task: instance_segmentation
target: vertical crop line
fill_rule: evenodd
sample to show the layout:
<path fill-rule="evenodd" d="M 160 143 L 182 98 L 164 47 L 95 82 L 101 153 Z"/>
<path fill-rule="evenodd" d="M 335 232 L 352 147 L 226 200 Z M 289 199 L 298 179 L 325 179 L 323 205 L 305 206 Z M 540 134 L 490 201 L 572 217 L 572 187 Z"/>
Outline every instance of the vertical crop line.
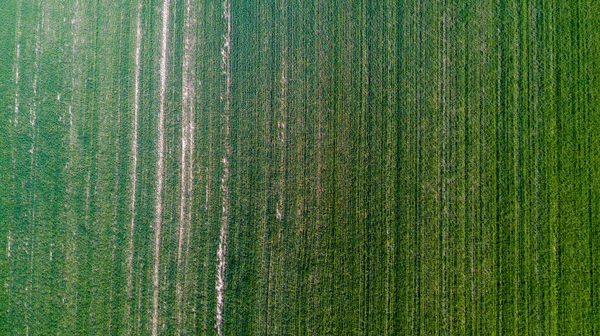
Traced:
<path fill-rule="evenodd" d="M 413 332 L 416 334 L 421 334 L 422 320 L 422 305 L 423 301 L 421 298 L 422 285 L 421 248 L 421 236 L 423 229 L 421 221 L 423 209 L 421 191 L 423 159 L 422 128 L 424 123 L 422 119 L 424 114 L 423 101 L 424 90 L 423 87 L 423 80 L 425 53 L 421 48 L 418 53 L 418 66 L 415 70 L 416 75 L 414 79 L 417 96 L 416 101 L 417 106 L 415 119 L 416 125 L 416 161 L 414 195 L 416 200 L 415 205 L 415 239 L 414 272 L 414 287 L 415 294 L 413 302 L 415 311 L 413 323 Z M 421 47 L 424 43 L 423 14 L 423 0 L 417 1 L 416 34 L 416 40 Z"/>
<path fill-rule="evenodd" d="M 18 119 L 20 99 L 20 91 L 19 87 L 20 77 L 20 70 L 21 48 L 20 44 L 21 40 L 21 22 L 22 2 L 19 0 L 16 5 L 16 16 L 15 39 L 15 55 L 14 78 L 15 89 L 14 96 L 14 113 L 11 121 L 12 127 L 16 129 L 18 123 Z M 6 254 L 7 270 L 5 287 L 8 293 L 10 293 L 11 281 L 10 272 L 10 264 L 12 244 L 12 225 L 9 225 L 7 236 L 7 245 Z M 11 156 L 13 167 L 13 172 L 15 172 L 17 167 L 16 162 L 16 150 L 14 142 L 11 142 Z M 16 186 L 13 181 L 13 193 Z M 10 300 L 9 302 L 9 308 L 10 306 Z"/>
<path fill-rule="evenodd" d="M 181 168 L 180 184 L 181 190 L 179 215 L 180 219 L 179 224 L 177 256 L 176 308 L 177 312 L 178 333 L 182 332 L 184 314 L 183 309 L 185 278 L 184 258 L 187 263 L 187 255 L 189 246 L 187 242 L 189 239 L 189 227 L 191 219 L 190 209 L 191 205 L 190 201 L 193 176 L 193 166 L 191 161 L 193 157 L 193 120 L 195 96 L 194 84 L 195 78 L 195 73 L 193 69 L 195 61 L 194 59 L 195 39 L 193 31 L 196 22 L 192 7 L 192 0 L 186 0 L 186 5 L 184 17 L 184 51 L 182 68 L 183 74 L 182 82 L 183 86 L 182 95 L 182 120 L 181 143 L 181 158 L 180 162 Z M 184 244 L 186 249 L 184 256 Z"/>
<path fill-rule="evenodd" d="M 281 49 L 281 69 L 279 107 L 279 120 L 277 124 L 278 133 L 277 134 L 278 145 L 280 148 L 280 159 L 278 188 L 279 198 L 276 207 L 276 218 L 280 223 L 283 221 L 285 200 L 285 180 L 286 158 L 286 130 L 288 101 L 288 64 L 287 57 L 288 45 L 287 36 L 287 28 L 283 34 L 284 36 Z M 283 0 L 281 6 L 284 12 L 288 5 L 285 0 Z M 287 27 L 287 21 L 283 24 Z"/>
<path fill-rule="evenodd" d="M 224 44 L 221 50 L 223 73 L 225 77 L 225 92 L 221 99 L 224 100 L 223 121 L 224 135 L 223 144 L 224 148 L 223 169 L 223 175 L 221 179 L 222 203 L 222 214 L 221 221 L 220 240 L 217 253 L 218 258 L 216 288 L 217 295 L 216 318 L 216 328 L 219 336 L 223 335 L 222 328 L 224 301 L 225 279 L 228 228 L 229 224 L 229 207 L 230 199 L 229 190 L 230 164 L 229 160 L 231 155 L 230 134 L 231 94 L 231 87 L 232 83 L 231 72 L 231 63 L 230 59 L 231 51 L 231 33 L 232 29 L 231 20 L 231 5 L 229 0 L 223 0 L 223 17 L 226 27 L 226 33 L 224 37 Z"/>
<path fill-rule="evenodd" d="M 389 181 L 386 185 L 385 195 L 386 201 L 384 210 L 386 225 L 386 280 L 385 291 L 386 295 L 385 316 L 385 334 L 390 335 L 396 333 L 394 320 L 395 302 L 394 303 L 396 277 L 393 271 L 396 264 L 394 250 L 396 243 L 396 234 L 394 226 L 396 225 L 398 216 L 394 206 L 396 202 L 395 192 L 398 188 L 398 182 L 394 177 L 398 169 L 398 161 L 397 163 L 398 152 L 395 144 L 394 137 L 399 129 L 394 119 L 399 119 L 394 115 L 398 109 L 397 96 L 394 86 L 400 85 L 396 80 L 397 66 L 398 66 L 395 46 L 396 42 L 393 37 L 397 27 L 393 25 L 386 25 L 385 34 L 387 61 L 385 81 L 385 86 L 383 90 L 389 90 L 385 97 L 387 105 L 385 113 L 385 117 L 390 119 L 387 122 L 387 129 L 385 137 L 386 142 L 383 144 L 383 148 L 388 147 L 385 152 L 386 172 L 381 175 Z M 397 14 L 390 2 L 386 2 L 385 11 L 390 14 L 392 24 L 398 21 Z"/>
<path fill-rule="evenodd" d="M 134 93 L 132 130 L 132 144 L 131 153 L 132 157 L 131 178 L 131 187 L 130 210 L 131 219 L 130 223 L 129 232 L 128 257 L 127 262 L 128 271 L 127 280 L 127 288 L 125 320 L 127 321 L 127 334 L 131 334 L 132 329 L 131 320 L 133 284 L 133 260 L 135 251 L 134 248 L 135 226 L 137 195 L 137 177 L 138 155 L 139 112 L 140 94 L 140 79 L 141 57 L 142 31 L 142 1 L 138 0 L 136 23 L 136 36 L 134 62 Z"/>
<path fill-rule="evenodd" d="M 553 61 L 554 73 L 554 96 L 556 127 L 555 170 L 558 187 L 563 185 L 562 168 L 562 160 L 561 156 L 563 136 L 562 131 L 562 123 L 561 112 L 563 112 L 564 107 L 561 75 L 562 77 L 562 70 L 560 62 L 565 58 L 560 47 L 561 42 L 558 33 L 553 33 L 553 45 L 554 57 Z M 555 321 L 557 333 L 564 334 L 564 328 L 563 285 L 563 268 L 561 262 L 562 246 L 563 240 L 562 221 L 563 199 L 562 195 L 563 191 L 559 189 L 556 195 L 556 207 L 555 234 L 553 238 L 553 257 L 555 264 L 555 288 L 552 288 L 555 292 L 556 321 Z M 553 9 L 557 15 L 553 16 L 552 25 L 557 29 L 562 28 L 560 20 L 559 10 L 565 10 L 559 7 L 560 1 L 554 1 Z"/>
<path fill-rule="evenodd" d="M 28 299 L 27 310 L 25 318 L 26 331 L 26 335 L 29 335 L 29 324 L 32 313 L 31 309 L 33 305 L 34 277 L 35 244 L 34 237 L 34 230 L 36 221 L 35 200 L 36 202 L 35 185 L 35 168 L 37 163 L 35 159 L 37 134 L 36 128 L 37 120 L 38 96 L 38 84 L 40 68 L 40 57 L 42 52 L 41 47 L 41 30 L 43 29 L 44 17 L 44 11 L 41 3 L 37 3 L 41 8 L 41 16 L 36 28 L 35 49 L 35 56 L 33 68 L 34 76 L 32 87 L 33 95 L 33 102 L 29 112 L 29 121 L 31 128 L 31 147 L 29 151 L 30 155 L 29 184 L 30 191 L 29 194 L 30 200 L 28 237 L 29 239 L 29 280 L 25 289 L 28 293 Z"/>
<path fill-rule="evenodd" d="M 121 183 L 123 175 L 120 163 L 128 158 L 123 159 L 122 146 L 122 136 L 129 130 L 122 123 L 124 110 L 122 112 L 123 100 L 127 100 L 127 92 L 119 90 L 117 94 L 117 121 L 116 119 L 117 128 L 115 144 L 116 151 L 115 156 L 115 174 L 113 203 L 114 209 L 114 217 L 112 225 L 112 234 L 111 241 L 112 245 L 111 258 L 114 272 L 119 268 L 120 258 L 120 247 L 120 214 L 121 210 L 120 193 Z M 122 314 L 120 306 L 120 293 L 121 279 L 114 276 L 111 282 L 109 325 L 110 334 L 115 334 L 120 328 L 120 314 Z M 121 48 L 131 43 L 125 34 L 119 33 L 118 43 Z M 120 12 L 120 23 L 124 26 L 128 21 L 128 10 L 122 9 Z M 119 87 L 123 87 L 128 80 L 122 77 L 118 82 Z M 119 68 L 123 69 L 123 63 L 126 62 L 126 58 L 119 58 L 118 64 Z M 125 302 L 129 303 L 128 297 Z M 128 317 L 127 323 L 130 321 Z M 134 176 L 136 171 L 133 171 Z"/>
<path fill-rule="evenodd" d="M 440 77 L 438 87 L 441 103 L 440 110 L 441 114 L 442 139 L 441 144 L 437 146 L 438 155 L 440 164 L 438 176 L 438 190 L 439 200 L 437 206 L 438 215 L 440 253 L 442 266 L 441 269 L 441 282 L 440 295 L 441 303 L 440 320 L 442 328 L 448 327 L 446 323 L 449 310 L 447 280 L 448 276 L 447 261 L 448 250 L 446 244 L 448 239 L 444 227 L 445 222 L 444 217 L 445 211 L 449 211 L 446 198 L 448 186 L 446 180 L 449 174 L 447 166 L 448 152 L 450 146 L 448 138 L 449 126 L 449 104 L 447 101 L 449 88 L 442 84 L 448 81 L 449 53 L 448 32 L 448 9 L 446 8 L 442 11 L 440 23 L 441 37 L 439 54 L 441 70 L 439 74 Z"/>
<path fill-rule="evenodd" d="M 158 117 L 157 162 L 157 182 L 155 194 L 156 199 L 155 208 L 154 228 L 155 232 L 154 251 L 153 290 L 152 336 L 158 336 L 159 314 L 159 299 L 160 283 L 159 279 L 161 238 L 163 207 L 164 161 L 165 129 L 164 125 L 166 101 L 167 80 L 168 36 L 169 32 L 170 0 L 164 0 L 162 11 L 161 53 L 160 64 L 160 104 Z"/>
<path fill-rule="evenodd" d="M 16 49 L 15 50 L 15 58 L 14 81 L 15 85 L 14 104 L 14 117 L 13 122 L 15 127 L 18 123 L 18 119 L 20 104 L 20 92 L 19 88 L 20 76 L 21 45 L 20 43 L 22 33 L 21 30 L 21 17 L 22 5 L 21 1 L 17 1 L 17 12 L 15 34 Z"/>
<path fill-rule="evenodd" d="M 367 132 L 367 123 L 366 119 L 369 112 L 369 83 L 368 60 L 369 53 L 367 45 L 368 43 L 368 34 L 367 1 L 360 1 L 360 20 L 359 33 L 360 49 L 356 51 L 360 53 L 359 74 L 361 79 L 360 96 L 360 115 L 358 122 L 359 126 L 358 131 L 360 135 L 358 152 L 360 165 L 359 172 L 364 172 L 366 168 L 366 154 L 368 145 L 368 141 L 364 136 Z M 361 275 L 359 282 L 358 308 L 359 312 L 358 330 L 359 334 L 366 334 L 368 329 L 368 284 L 369 282 L 367 241 L 362 239 L 359 248 L 359 255 L 360 257 L 359 268 Z M 357 184 L 358 200 L 356 208 L 359 226 L 358 231 L 361 236 L 366 238 L 368 230 L 367 207 L 365 193 L 366 187 L 364 178 L 360 178 Z"/>
<path fill-rule="evenodd" d="M 598 267 L 597 262 L 600 255 L 597 251 L 598 236 L 597 221 L 597 192 L 595 187 L 597 184 L 597 170 L 593 168 L 597 164 L 598 154 L 598 133 L 593 131 L 598 119 L 598 85 L 598 59 L 593 57 L 598 53 L 598 33 L 596 27 L 600 17 L 597 4 L 592 1 L 589 2 L 596 4 L 588 13 L 585 21 L 585 32 L 595 32 L 587 39 L 585 47 L 586 53 L 585 57 L 588 61 L 586 65 L 586 76 L 587 88 L 586 93 L 589 111 L 586 115 L 587 117 L 587 140 L 588 156 L 587 154 L 588 204 L 589 244 L 590 254 L 590 269 L 591 289 L 590 293 L 591 311 L 591 334 L 596 335 L 600 334 L 599 326 L 600 324 L 600 312 L 598 304 Z M 589 15 L 591 15 L 596 19 L 590 19 Z"/>
<path fill-rule="evenodd" d="M 501 8 L 501 3 L 496 2 L 497 22 L 499 27 L 496 32 L 495 41 L 498 45 L 497 50 L 495 91 L 497 103 L 495 117 L 495 124 L 496 126 L 494 135 L 495 153 L 495 176 L 496 182 L 494 196 L 496 206 L 499 207 L 500 203 L 500 186 L 501 180 L 500 171 L 500 144 L 499 146 L 500 134 L 499 126 L 500 120 L 500 112 L 503 106 L 502 95 L 502 85 L 501 75 L 503 70 L 502 63 L 503 62 L 502 47 L 500 43 L 503 30 L 503 14 Z M 500 280 L 502 270 L 501 265 L 501 250 L 500 223 L 501 217 L 499 208 L 495 213 L 495 263 L 496 285 L 496 330 L 501 333 L 503 320 L 502 307 L 503 301 L 501 297 L 502 289 L 502 283 Z"/>

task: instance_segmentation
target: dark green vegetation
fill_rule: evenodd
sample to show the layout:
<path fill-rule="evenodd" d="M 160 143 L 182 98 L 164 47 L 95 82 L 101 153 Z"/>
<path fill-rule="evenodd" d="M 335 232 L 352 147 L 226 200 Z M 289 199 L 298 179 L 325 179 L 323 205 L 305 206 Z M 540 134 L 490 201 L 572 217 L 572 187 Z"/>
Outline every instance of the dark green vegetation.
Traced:
<path fill-rule="evenodd" d="M 464 335 L 600 335 L 600 2 L 594 0 L 552 1 L 391 1 L 299 1 L 101 0 L 7 0 L 0 7 L 0 335 L 188 335 L 221 333 L 225 335 Z"/>

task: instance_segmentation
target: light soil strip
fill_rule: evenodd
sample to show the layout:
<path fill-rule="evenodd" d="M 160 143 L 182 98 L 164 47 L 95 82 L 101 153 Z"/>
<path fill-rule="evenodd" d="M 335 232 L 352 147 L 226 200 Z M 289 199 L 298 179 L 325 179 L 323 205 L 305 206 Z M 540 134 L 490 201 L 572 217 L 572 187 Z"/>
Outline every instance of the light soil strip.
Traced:
<path fill-rule="evenodd" d="M 159 282 L 161 235 L 162 226 L 164 175 L 164 126 L 166 97 L 167 75 L 167 49 L 168 43 L 170 7 L 170 0 L 164 0 L 163 4 L 162 15 L 161 52 L 160 75 L 160 105 L 158 119 L 157 159 L 157 175 L 156 198 L 154 227 L 155 233 L 154 259 L 153 282 L 153 302 L 152 325 L 152 335 L 157 336 L 159 324 L 159 302 L 160 280 Z"/>
<path fill-rule="evenodd" d="M 33 291 L 34 277 L 33 273 L 35 256 L 34 230 L 36 220 L 35 203 L 35 175 L 34 168 L 36 164 L 35 160 L 36 128 L 37 117 L 38 97 L 39 59 L 42 52 L 41 47 L 41 31 L 43 28 L 44 16 L 44 12 L 42 7 L 41 19 L 36 28 L 36 36 L 34 68 L 34 78 L 32 86 L 33 94 L 33 102 L 30 111 L 29 120 L 31 128 L 31 147 L 29 151 L 30 155 L 30 168 L 29 172 L 30 176 L 30 198 L 31 202 L 30 207 L 30 218 L 28 235 L 29 239 L 30 271 L 30 279 L 25 291 L 28 291 L 28 302 L 27 307 L 32 307 L 33 303 Z M 29 319 L 31 314 L 28 312 L 26 315 L 26 335 L 29 335 Z"/>
<path fill-rule="evenodd" d="M 286 135 L 287 111 L 288 107 L 287 103 L 288 93 L 288 79 L 287 48 L 287 29 L 284 30 L 284 47 L 282 47 L 281 56 L 281 76 L 280 81 L 281 89 L 280 94 L 279 119 L 277 127 L 278 127 L 278 136 L 280 151 L 279 171 L 280 175 L 278 183 L 278 188 L 279 198 L 276 207 L 276 217 L 280 224 L 283 220 L 284 215 L 285 193 L 286 145 Z M 281 6 L 284 11 L 287 5 L 284 0 Z M 283 24 L 287 27 L 287 22 Z"/>
<path fill-rule="evenodd" d="M 180 333 L 183 326 L 183 308 L 185 277 L 184 258 L 187 263 L 187 240 L 191 218 L 190 210 L 191 204 L 190 200 L 193 177 L 192 155 L 194 119 L 195 75 L 194 66 L 195 62 L 194 57 L 194 51 L 196 43 L 194 33 L 194 29 L 196 22 L 191 0 L 186 0 L 186 5 L 184 23 L 184 51 L 182 71 L 183 90 L 182 93 L 182 123 L 181 146 L 181 171 L 180 184 L 181 191 L 179 215 L 180 220 L 179 224 L 177 258 L 177 272 L 176 293 L 177 297 L 176 306 L 178 317 L 178 328 Z M 186 251 L 186 256 L 184 256 L 184 244 Z"/>
<path fill-rule="evenodd" d="M 71 88 L 72 92 L 68 105 L 69 131 L 69 160 L 67 164 L 67 188 L 66 192 L 69 202 L 67 205 L 67 218 L 69 230 L 67 241 L 69 245 L 65 253 L 68 276 L 66 292 L 62 300 L 67 302 L 66 312 L 70 319 L 64 319 L 65 322 L 64 327 L 67 332 L 75 330 L 75 322 L 74 322 L 77 309 L 76 289 L 77 285 L 77 221 L 75 213 L 72 203 L 75 197 L 75 190 L 73 173 L 77 164 L 76 155 L 77 130 L 74 123 L 73 107 L 75 103 L 75 93 L 78 89 L 77 84 L 77 80 L 81 78 L 82 69 L 77 65 L 81 64 L 77 61 L 78 48 L 81 42 L 81 15 L 80 2 L 76 0 L 74 4 L 73 13 L 73 17 L 71 21 L 71 35 L 72 39 L 71 58 L 72 71 L 71 76 Z"/>
<path fill-rule="evenodd" d="M 20 0 L 17 3 L 16 31 L 15 36 L 16 47 L 15 54 L 15 83 L 14 106 L 13 127 L 17 127 L 18 121 L 20 98 L 19 82 L 20 76 L 20 59 L 21 47 L 20 43 L 21 33 L 21 9 L 22 5 Z M 7 262 L 11 256 L 12 234 L 10 227 L 8 231 L 7 252 Z M 13 146 L 12 160 L 13 162 L 13 167 L 16 167 L 14 148 Z"/>
<path fill-rule="evenodd" d="M 16 42 L 15 69 L 15 84 L 14 107 L 14 122 L 15 127 L 18 123 L 18 121 L 20 102 L 20 92 L 19 88 L 20 72 L 21 47 L 20 43 L 21 35 L 22 35 L 21 28 L 21 9 L 22 5 L 20 0 L 17 4 L 16 32 L 15 37 Z"/>
<path fill-rule="evenodd" d="M 14 113 L 13 118 L 11 121 L 13 128 L 16 128 L 18 124 L 18 120 L 20 101 L 20 88 L 19 90 L 21 49 L 20 41 L 21 37 L 21 10 L 22 6 L 21 1 L 17 1 L 17 6 L 15 36 L 15 43 L 16 47 L 15 52 L 15 65 L 14 74 L 15 78 L 14 82 L 15 86 L 14 103 Z M 12 249 L 12 232 L 9 226 L 7 241 L 7 248 L 6 252 L 7 258 L 7 262 L 10 266 L 11 251 Z M 15 147 L 13 143 L 11 152 L 13 168 L 13 171 L 16 171 L 17 164 L 16 163 L 16 158 Z M 5 287 L 7 292 L 10 293 L 11 283 L 12 280 L 10 276 L 11 271 L 9 271 L 7 275 Z M 13 183 L 13 192 L 16 187 Z M 11 309 L 8 309 L 9 314 Z"/>
<path fill-rule="evenodd" d="M 125 318 L 127 322 L 127 330 L 130 335 L 132 331 L 131 319 L 133 284 L 133 266 L 134 250 L 135 224 L 137 196 L 137 177 L 138 155 L 138 134 L 140 91 L 141 46 L 142 42 L 142 1 L 138 1 L 136 24 L 135 61 L 134 98 L 134 106 L 132 144 L 131 192 L 131 199 L 130 206 L 131 218 L 129 230 L 129 240 L 127 265 L 128 269 L 127 284 L 127 300 Z"/>
<path fill-rule="evenodd" d="M 223 5 L 223 18 L 225 19 L 226 29 L 225 39 L 223 47 L 221 51 L 222 57 L 222 66 L 224 71 L 226 82 L 225 94 L 223 98 L 225 103 L 223 112 L 224 124 L 224 143 L 225 151 L 223 161 L 223 176 L 221 180 L 222 200 L 222 219 L 220 235 L 220 240 L 217 255 L 218 259 L 216 288 L 217 296 L 216 326 L 218 335 L 222 336 L 222 330 L 224 299 L 226 262 L 227 242 L 227 237 L 229 221 L 229 189 L 228 185 L 230 174 L 230 165 L 229 158 L 231 153 L 230 138 L 231 87 L 232 83 L 231 74 L 231 64 L 230 60 L 231 50 L 231 32 L 232 28 L 231 21 L 231 5 L 228 0 L 224 0 Z"/>

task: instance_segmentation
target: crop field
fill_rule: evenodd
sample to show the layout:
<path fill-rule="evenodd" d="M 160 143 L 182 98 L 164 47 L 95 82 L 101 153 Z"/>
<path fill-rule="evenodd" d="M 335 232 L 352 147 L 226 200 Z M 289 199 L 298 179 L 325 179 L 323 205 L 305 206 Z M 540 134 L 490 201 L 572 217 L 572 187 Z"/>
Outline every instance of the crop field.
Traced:
<path fill-rule="evenodd" d="M 217 0 L 4 0 L 0 6 L 0 335 L 600 335 L 600 0 Z"/>

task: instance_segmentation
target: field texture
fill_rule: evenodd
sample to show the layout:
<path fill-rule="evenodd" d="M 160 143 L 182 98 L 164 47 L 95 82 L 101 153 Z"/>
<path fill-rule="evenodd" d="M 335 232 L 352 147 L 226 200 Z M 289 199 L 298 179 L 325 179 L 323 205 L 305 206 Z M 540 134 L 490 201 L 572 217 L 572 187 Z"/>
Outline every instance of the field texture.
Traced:
<path fill-rule="evenodd" d="M 243 0 L 3 0 L 0 11 L 0 335 L 596 335 L 600 335 L 600 1 L 594 0 L 405 0 Z"/>

